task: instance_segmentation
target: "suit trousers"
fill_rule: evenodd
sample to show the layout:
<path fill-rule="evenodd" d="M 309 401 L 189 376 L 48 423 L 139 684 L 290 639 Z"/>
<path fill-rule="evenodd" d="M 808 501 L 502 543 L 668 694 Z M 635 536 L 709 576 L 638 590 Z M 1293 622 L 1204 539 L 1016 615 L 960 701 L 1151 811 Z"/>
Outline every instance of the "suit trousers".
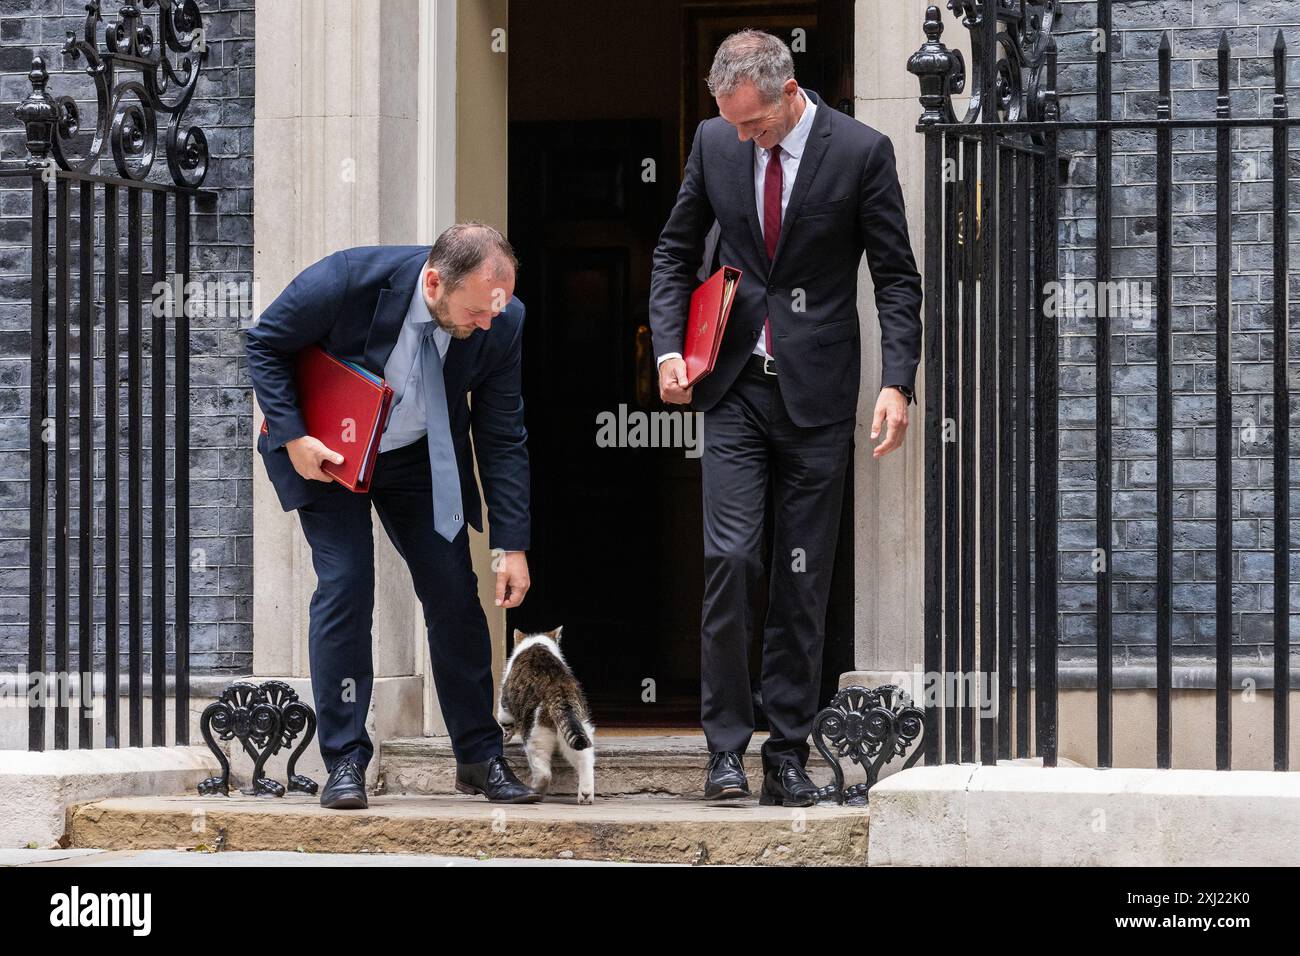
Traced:
<path fill-rule="evenodd" d="M 470 556 L 468 530 L 464 526 L 450 543 L 435 531 L 427 442 L 425 438 L 377 456 L 369 493 L 353 493 L 338 485 L 297 512 L 311 552 L 318 583 L 310 603 L 309 655 L 321 753 L 328 770 L 348 756 L 364 770 L 374 753 L 365 723 L 373 687 L 372 624 L 375 579 L 371 511 L 372 503 L 390 540 L 407 565 L 424 614 L 435 686 L 457 761 L 476 764 L 502 752 L 502 731 L 494 716 L 490 637 Z"/>
<path fill-rule="evenodd" d="M 704 415 L 702 467 L 705 585 L 702 612 L 701 716 L 709 751 L 746 751 L 755 726 L 749 675 L 749 651 L 757 589 L 762 570 L 766 499 L 770 493 L 773 507 L 768 604 L 763 630 L 760 689 L 771 736 L 761 749 L 765 768 L 776 767 L 786 756 L 806 765 L 812 724 L 818 709 L 826 615 L 846 471 L 851 458 L 855 418 L 815 427 L 799 427 L 791 422 L 782 399 L 779 376 L 766 375 L 752 359 L 720 401 Z"/>

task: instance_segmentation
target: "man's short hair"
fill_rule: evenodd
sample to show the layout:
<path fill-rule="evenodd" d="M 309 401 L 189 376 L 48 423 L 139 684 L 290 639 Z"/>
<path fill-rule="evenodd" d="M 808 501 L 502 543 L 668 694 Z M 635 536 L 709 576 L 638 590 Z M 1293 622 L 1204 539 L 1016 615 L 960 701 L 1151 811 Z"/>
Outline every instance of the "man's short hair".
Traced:
<path fill-rule="evenodd" d="M 708 89 L 713 96 L 729 96 L 747 81 L 753 84 L 764 101 L 772 104 L 779 99 L 785 82 L 794 77 L 794 64 L 790 49 L 781 39 L 767 32 L 751 29 L 747 29 L 729 35 L 718 48 L 707 81 Z"/>
<path fill-rule="evenodd" d="M 508 240 L 494 227 L 478 221 L 468 221 L 450 226 L 437 238 L 428 258 L 428 265 L 437 271 L 448 292 L 458 288 L 466 278 L 487 264 L 493 269 L 493 278 L 510 279 L 518 270 L 518 261 Z"/>

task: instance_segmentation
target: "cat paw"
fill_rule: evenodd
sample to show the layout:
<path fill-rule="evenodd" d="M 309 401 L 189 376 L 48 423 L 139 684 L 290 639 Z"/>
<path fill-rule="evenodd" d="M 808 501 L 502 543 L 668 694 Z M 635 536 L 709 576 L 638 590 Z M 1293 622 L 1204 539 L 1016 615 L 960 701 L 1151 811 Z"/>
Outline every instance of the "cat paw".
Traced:
<path fill-rule="evenodd" d="M 578 797 L 578 802 L 580 805 L 587 804 L 594 804 L 594 792 L 579 792 Z"/>
<path fill-rule="evenodd" d="M 530 784 L 531 789 L 537 793 L 545 796 L 549 790 L 552 779 L 549 775 L 544 777 L 535 777 Z"/>

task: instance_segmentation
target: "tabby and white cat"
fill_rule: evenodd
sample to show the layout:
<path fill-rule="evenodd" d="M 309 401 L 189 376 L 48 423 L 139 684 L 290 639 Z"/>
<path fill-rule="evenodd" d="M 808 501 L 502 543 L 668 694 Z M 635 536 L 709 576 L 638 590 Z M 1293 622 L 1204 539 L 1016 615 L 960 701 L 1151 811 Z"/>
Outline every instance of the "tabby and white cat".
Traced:
<path fill-rule="evenodd" d="M 514 633 L 515 646 L 505 666 L 498 717 L 508 741 L 515 731 L 520 734 L 531 771 L 531 787 L 545 795 L 552 781 L 552 757 L 557 745 L 577 774 L 579 805 L 594 802 L 594 729 L 584 694 L 560 651 L 561 627 L 552 631 L 528 635 L 517 629 Z"/>

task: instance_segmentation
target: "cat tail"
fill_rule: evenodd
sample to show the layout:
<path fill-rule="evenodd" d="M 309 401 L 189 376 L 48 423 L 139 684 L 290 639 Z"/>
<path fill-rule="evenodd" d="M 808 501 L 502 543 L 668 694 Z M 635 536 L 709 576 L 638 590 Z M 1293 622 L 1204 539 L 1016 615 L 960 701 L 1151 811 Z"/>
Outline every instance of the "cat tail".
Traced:
<path fill-rule="evenodd" d="M 585 750 L 593 746 L 592 742 L 571 703 L 561 703 L 554 707 L 552 717 L 556 727 L 569 747 L 575 751 Z"/>

